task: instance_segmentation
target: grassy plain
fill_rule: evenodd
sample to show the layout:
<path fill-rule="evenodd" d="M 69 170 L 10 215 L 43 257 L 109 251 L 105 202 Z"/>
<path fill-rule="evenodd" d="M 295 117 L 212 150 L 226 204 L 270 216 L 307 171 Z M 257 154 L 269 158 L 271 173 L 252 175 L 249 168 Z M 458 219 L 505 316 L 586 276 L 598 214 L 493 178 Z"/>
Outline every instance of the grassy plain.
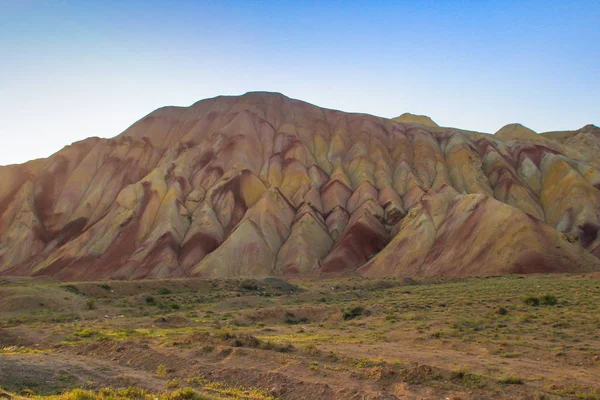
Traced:
<path fill-rule="evenodd" d="M 89 399 L 386 399 L 404 398 L 413 399 L 600 399 L 600 275 L 534 275 L 457 279 L 356 279 L 284 282 L 274 278 L 215 280 L 188 279 L 155 281 L 63 283 L 50 280 L 12 278 L 0 279 L 0 398 Z"/>

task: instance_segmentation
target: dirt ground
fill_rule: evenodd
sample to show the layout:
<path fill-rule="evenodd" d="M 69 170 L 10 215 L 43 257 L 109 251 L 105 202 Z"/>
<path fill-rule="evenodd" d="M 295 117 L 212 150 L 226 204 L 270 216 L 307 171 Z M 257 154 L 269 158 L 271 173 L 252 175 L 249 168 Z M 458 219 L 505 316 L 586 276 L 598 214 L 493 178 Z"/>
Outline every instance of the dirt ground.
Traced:
<path fill-rule="evenodd" d="M 358 279 L 288 282 L 273 278 L 254 279 L 63 283 L 49 280 L 3 279 L 0 283 L 0 397 L 65 396 L 75 388 L 98 392 L 106 388 L 140 388 L 152 393 L 169 393 L 189 386 L 202 398 L 305 399 L 600 399 L 600 280 L 598 275 L 537 275 L 462 279 Z"/>

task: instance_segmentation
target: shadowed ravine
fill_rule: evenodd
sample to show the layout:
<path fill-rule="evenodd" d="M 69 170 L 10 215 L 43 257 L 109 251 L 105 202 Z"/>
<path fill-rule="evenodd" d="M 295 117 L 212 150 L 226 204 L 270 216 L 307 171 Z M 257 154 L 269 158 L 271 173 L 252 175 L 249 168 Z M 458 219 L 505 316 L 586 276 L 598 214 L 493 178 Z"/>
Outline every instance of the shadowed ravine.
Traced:
<path fill-rule="evenodd" d="M 186 276 L 217 277 L 274 275 L 307 277 L 326 276 L 490 275 L 509 273 L 600 271 L 600 129 L 592 125 L 573 131 L 538 134 L 518 124 L 508 125 L 492 135 L 436 126 L 428 117 L 404 115 L 395 120 L 324 109 L 274 93 L 250 93 L 237 97 L 219 97 L 198 102 L 190 107 L 167 107 L 156 110 L 113 139 L 90 138 L 73 144 L 48 158 L 0 168 L 0 275 L 49 275 L 66 280 L 165 278 Z"/>

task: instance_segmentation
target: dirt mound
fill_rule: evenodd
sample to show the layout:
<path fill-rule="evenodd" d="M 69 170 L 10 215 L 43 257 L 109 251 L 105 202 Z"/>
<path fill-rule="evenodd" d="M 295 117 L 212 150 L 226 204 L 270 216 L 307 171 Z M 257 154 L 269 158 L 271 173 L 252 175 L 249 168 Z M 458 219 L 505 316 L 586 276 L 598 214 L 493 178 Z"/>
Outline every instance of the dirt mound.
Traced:
<path fill-rule="evenodd" d="M 0 329 L 0 349 L 4 347 L 17 346 L 28 346 L 34 343 L 29 339 L 20 334 L 4 329 Z"/>
<path fill-rule="evenodd" d="M 69 311 L 81 310 L 84 306 L 85 300 L 82 296 L 78 296 L 71 292 L 65 291 L 53 286 L 25 286 L 23 287 L 0 287 L 0 316 L 21 315 L 37 312 L 46 312 Z"/>
<path fill-rule="evenodd" d="M 160 317 L 154 320 L 154 325 L 164 328 L 171 328 L 184 327 L 190 325 L 191 322 L 186 318 L 179 316 L 170 316 L 168 317 Z"/>
<path fill-rule="evenodd" d="M 297 286 L 277 277 L 268 276 L 268 277 L 245 279 L 241 280 L 238 284 L 238 288 L 243 291 L 258 291 L 283 294 L 298 293 L 303 290 Z"/>
<path fill-rule="evenodd" d="M 280 291 L 284 293 L 297 293 L 303 290 L 301 288 L 282 279 L 278 277 L 269 276 L 260 279 L 260 281 L 268 285 L 272 288 Z"/>
<path fill-rule="evenodd" d="M 313 306 L 309 307 L 277 307 L 263 308 L 249 312 L 244 312 L 238 317 L 238 321 L 246 321 L 249 323 L 258 323 L 260 322 L 269 324 L 280 323 L 284 323 L 289 325 L 310 323 L 319 322 L 325 320 L 336 313 L 326 307 Z"/>

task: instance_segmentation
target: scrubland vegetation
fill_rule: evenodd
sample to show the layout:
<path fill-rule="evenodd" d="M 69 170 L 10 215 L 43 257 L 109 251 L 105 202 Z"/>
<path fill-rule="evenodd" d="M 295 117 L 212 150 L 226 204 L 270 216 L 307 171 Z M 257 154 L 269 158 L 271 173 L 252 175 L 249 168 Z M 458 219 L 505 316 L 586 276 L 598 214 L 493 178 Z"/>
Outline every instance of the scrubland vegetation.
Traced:
<path fill-rule="evenodd" d="M 183 280 L 126 282 L 63 283 L 43 280 L 7 279 L 0 282 L 0 397 L 63 399 L 253 399 L 466 398 L 600 399 L 600 278 L 594 275 L 542 275 L 455 279 L 353 279 L 297 282 L 288 283 L 277 279 Z"/>

